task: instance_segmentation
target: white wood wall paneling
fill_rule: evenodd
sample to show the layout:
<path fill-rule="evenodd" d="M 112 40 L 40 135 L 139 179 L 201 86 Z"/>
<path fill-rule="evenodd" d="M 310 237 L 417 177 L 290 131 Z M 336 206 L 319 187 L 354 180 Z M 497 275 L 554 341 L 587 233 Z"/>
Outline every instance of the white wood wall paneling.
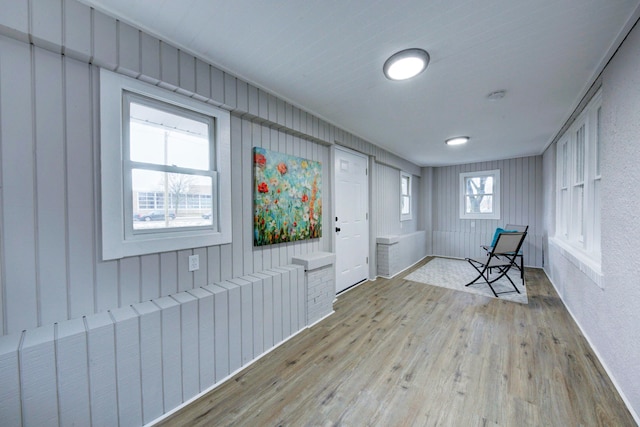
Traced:
<path fill-rule="evenodd" d="M 541 242 L 542 236 L 537 232 L 538 226 L 536 216 L 541 213 L 541 159 L 537 156 L 530 157 L 438 168 L 434 169 L 435 194 L 434 199 L 434 246 L 433 250 L 434 254 L 458 257 L 477 256 L 481 254 L 480 246 L 491 240 L 496 227 L 509 223 L 529 224 L 529 233 L 525 242 L 525 265 L 541 266 Z M 458 209 L 459 199 L 459 173 L 478 170 L 500 169 L 502 186 L 501 220 L 474 220 L 476 227 L 471 227 L 471 221 L 459 219 Z"/>
<path fill-rule="evenodd" d="M 224 106 L 231 111 L 235 110 L 237 108 L 236 93 L 236 79 L 234 76 L 224 73 Z"/>
<path fill-rule="evenodd" d="M 55 340 L 56 368 L 58 389 L 59 421 L 60 425 L 91 425 L 91 415 L 89 392 L 88 342 L 83 318 L 78 318 L 56 324 Z"/>
<path fill-rule="evenodd" d="M 197 299 L 198 307 L 198 351 L 200 367 L 199 374 L 200 391 L 203 391 L 215 383 L 215 346 L 214 323 L 214 295 L 201 288 L 196 288 L 188 292 Z"/>
<path fill-rule="evenodd" d="M 248 107 L 248 83 L 245 82 L 239 79 L 236 79 L 236 96 L 237 104 L 236 109 L 242 112 L 246 112 Z M 244 116 L 244 114 L 241 115 Z"/>
<path fill-rule="evenodd" d="M 232 199 L 232 228 L 233 240 L 231 244 L 233 265 L 231 277 L 237 277 L 244 274 L 243 246 L 242 214 L 242 198 L 237 196 L 242 194 L 242 128 L 240 118 L 233 116 L 231 118 L 231 161 L 234 166 L 231 171 L 231 191 L 234 196 Z"/>
<path fill-rule="evenodd" d="M 249 289 L 250 289 L 252 305 L 251 311 L 252 323 L 252 338 L 253 358 L 260 356 L 265 351 L 264 338 L 264 316 L 263 281 L 253 276 L 248 275 L 241 278 L 250 283 Z"/>
<path fill-rule="evenodd" d="M 160 297 L 160 254 L 151 254 L 140 257 L 141 281 L 141 301 L 146 301 Z"/>
<path fill-rule="evenodd" d="M 37 426 L 54 425 L 58 423 L 58 418 L 54 340 L 54 329 L 53 325 L 27 330 L 20 350 L 20 363 L 22 390 L 21 400 L 22 401 L 23 424 Z"/>
<path fill-rule="evenodd" d="M 200 287 L 204 286 L 208 284 L 207 279 L 208 275 L 207 254 L 207 248 L 193 248 L 193 254 L 198 256 L 199 262 L 199 269 L 192 272 L 193 280 L 193 288 Z M 187 260 L 187 272 L 188 270 L 188 258 Z"/>
<path fill-rule="evenodd" d="M 108 425 L 118 418 L 118 407 L 116 377 L 116 358 L 113 344 L 115 339 L 114 327 L 108 312 L 85 317 L 85 327 L 87 331 L 91 409 L 91 425 Z"/>
<path fill-rule="evenodd" d="M 265 351 L 273 347 L 276 343 L 274 340 L 274 306 L 273 302 L 274 298 L 273 293 L 273 281 L 272 276 L 260 272 L 250 275 L 258 279 L 262 285 L 262 319 L 261 319 L 263 327 L 262 331 L 263 337 L 263 348 Z M 257 313 L 253 315 L 257 317 Z"/>
<path fill-rule="evenodd" d="M 188 270 L 189 262 L 188 257 L 194 254 L 190 248 L 186 250 L 182 250 L 177 252 L 177 256 L 178 286 L 178 292 L 182 292 L 194 288 L 194 273 Z"/>
<path fill-rule="evenodd" d="M 117 44 L 118 62 L 117 71 L 135 78 L 140 74 L 141 65 L 140 62 L 140 36 L 138 30 L 121 21 L 117 21 Z"/>
<path fill-rule="evenodd" d="M 264 280 L 265 286 L 264 292 L 265 304 L 265 316 L 270 318 L 265 320 L 265 340 L 269 339 L 273 346 L 279 345 L 282 340 L 282 279 L 275 273 L 269 270 L 265 270 L 259 274 L 269 276 L 269 278 Z M 267 324 L 267 321 L 271 321 Z"/>
<path fill-rule="evenodd" d="M 239 320 L 240 332 L 239 336 L 241 352 L 241 367 L 254 359 L 253 340 L 253 300 L 252 283 L 242 278 L 235 278 L 227 281 L 237 286 L 239 290 L 240 300 Z"/>
<path fill-rule="evenodd" d="M 2 8 L 2 14 L 0 14 L 0 26 L 4 27 L 7 34 L 12 37 L 27 43 L 29 42 L 28 36 L 29 32 L 29 11 L 27 2 L 3 1 Z"/>
<path fill-rule="evenodd" d="M 254 118 L 258 116 L 259 112 L 259 92 L 258 88 L 252 85 L 248 85 L 247 92 L 247 112 L 248 117 Z"/>
<path fill-rule="evenodd" d="M 162 41 L 160 43 L 160 74 L 161 76 L 159 85 L 170 90 L 175 90 L 179 84 L 179 53 L 178 49 Z"/>
<path fill-rule="evenodd" d="M 117 66 L 117 54 L 116 31 L 116 20 L 106 15 L 93 10 L 92 12 L 93 40 L 93 47 L 92 62 L 96 65 L 111 70 L 115 70 Z"/>
<path fill-rule="evenodd" d="M 132 257 L 130 258 L 124 258 L 118 261 L 118 305 L 115 307 L 123 307 L 140 301 L 140 291 L 141 287 L 140 282 L 140 257 Z"/>
<path fill-rule="evenodd" d="M 198 58 L 196 58 L 195 71 L 195 91 L 194 98 L 204 102 L 207 102 L 211 97 L 210 65 Z"/>
<path fill-rule="evenodd" d="M 217 283 L 217 285 L 227 290 L 228 316 L 227 322 L 228 326 L 229 360 L 229 368 L 231 374 L 242 366 L 242 345 L 241 336 L 242 332 L 241 313 L 241 304 L 240 287 L 228 280 Z"/>
<path fill-rule="evenodd" d="M 207 254 L 207 259 L 208 263 L 207 272 L 207 283 L 213 283 L 221 281 L 221 271 L 220 250 L 221 250 L 220 246 L 214 246 L 206 248 Z"/>
<path fill-rule="evenodd" d="M 66 195 L 65 175 L 66 167 L 64 136 L 63 82 L 61 55 L 38 48 L 33 48 L 34 86 L 35 150 L 36 190 L 37 236 L 37 272 L 36 276 L 41 300 L 46 300 L 48 304 L 41 304 L 39 325 L 46 325 L 68 317 L 67 296 L 67 228 L 65 211 Z"/>
<path fill-rule="evenodd" d="M 291 284 L 289 273 L 279 269 L 269 270 L 270 273 L 272 271 L 280 277 L 281 281 L 281 298 L 282 310 L 281 314 L 282 322 L 282 336 L 283 340 L 291 336 L 292 332 L 291 294 L 292 293 Z"/>
<path fill-rule="evenodd" d="M 187 96 L 190 96 L 196 92 L 196 77 L 195 58 L 191 55 L 183 51 L 179 51 L 179 83 L 177 91 Z"/>
<path fill-rule="evenodd" d="M 299 317 L 299 321 L 298 325 L 300 330 L 306 325 L 307 317 L 307 295 L 306 280 L 304 268 L 300 266 L 295 266 L 289 265 L 285 268 L 293 268 L 297 273 L 298 299 Z"/>
<path fill-rule="evenodd" d="M 155 419 L 165 411 L 203 391 L 240 367 L 221 369 L 218 360 L 225 362 L 238 358 L 238 364 L 245 365 L 278 343 L 271 338 L 271 345 L 265 346 L 265 335 L 275 316 L 279 316 L 284 340 L 306 325 L 304 270 L 299 266 L 287 265 L 267 272 L 243 277 L 111 311 L 27 331 L 21 346 L 20 334 L 3 336 L 0 340 L 0 377 L 10 384 L 14 382 L 13 392 L 22 389 L 30 417 L 34 420 L 48 419 L 52 425 L 73 421 L 83 425 L 111 423 L 117 417 L 120 425 L 139 425 Z M 274 277 L 284 277 L 281 288 L 283 309 L 277 310 L 264 298 Z M 18 399 L 0 393 L 0 406 L 20 416 Z M 51 406 L 30 404 L 43 398 L 47 394 Z M 20 385 L 18 358 L 25 372 Z M 233 347 L 241 347 L 241 359 L 234 354 Z M 222 378 L 215 379 L 216 371 Z"/>
<path fill-rule="evenodd" d="M 197 298 L 187 292 L 181 292 L 171 296 L 178 302 L 180 307 L 180 331 L 181 339 L 180 343 L 181 353 L 182 393 L 182 401 L 186 401 L 200 391 L 199 347 L 198 306 L 198 302 Z"/>
<path fill-rule="evenodd" d="M 0 141 L 2 141 L 2 205 L 3 219 L 2 234 L 4 241 L 4 292 L 5 334 L 38 326 L 39 314 L 37 309 L 39 294 L 36 284 L 36 266 L 35 204 L 34 126 L 32 120 L 34 106 L 32 82 L 32 71 L 31 50 L 27 44 L 2 37 L 0 41 L 0 49 L 3 53 L 3 61 L 0 61 L 0 110 L 3 114 L 0 118 Z M 11 141 L 20 141 L 20 143 L 8 143 Z"/>
<path fill-rule="evenodd" d="M 96 245 L 94 238 L 94 230 L 97 226 L 95 210 L 91 208 L 93 204 L 93 192 L 95 181 L 93 170 L 93 160 L 94 156 L 92 140 L 92 118 L 90 110 L 86 106 L 91 104 L 92 97 L 89 65 L 65 57 L 64 61 L 65 117 L 66 152 L 67 237 L 68 243 L 68 289 L 66 293 L 69 304 L 69 318 L 76 318 L 94 312 L 94 296 Z M 70 4 L 77 4 L 73 0 Z"/>
<path fill-rule="evenodd" d="M 274 345 L 276 345 L 283 341 L 283 319 L 282 315 L 283 311 L 282 288 L 282 279 L 279 274 L 269 271 L 264 271 L 263 273 L 271 277 L 272 289 L 273 319 L 273 339 Z"/>
<path fill-rule="evenodd" d="M 217 105 L 222 105 L 224 100 L 224 89 L 225 91 L 224 82 L 224 72 L 212 66 L 210 69 L 211 75 L 211 100 Z"/>
<path fill-rule="evenodd" d="M 132 307 L 139 316 L 140 340 L 140 369 L 143 423 L 148 423 L 165 413 L 163 398 L 162 328 L 161 309 L 151 301 L 141 303 L 135 304 Z M 170 406 L 166 410 L 171 410 Z"/>
<path fill-rule="evenodd" d="M 268 119 L 268 93 L 261 89 L 258 89 L 258 118 L 260 119 L 258 122 L 264 121 Z M 297 131 L 298 129 L 293 128 Z"/>
<path fill-rule="evenodd" d="M 102 312 L 112 308 L 117 308 L 119 303 L 118 298 L 118 261 L 97 261 L 96 268 L 96 312 Z"/>
<path fill-rule="evenodd" d="M 10 426 L 14 426 L 22 425 L 22 417 L 20 400 L 22 395 L 19 372 L 20 373 L 19 348 L 24 332 L 20 333 L 0 336 L 0 382 L 3 386 L 0 389 L 0 412 L 3 422 Z"/>
<path fill-rule="evenodd" d="M 31 31 L 32 39 L 40 45 L 48 49 L 60 52 L 62 44 L 62 24 L 63 22 L 61 1 L 51 2 L 40 2 L 30 2 L 31 10 Z"/>
<path fill-rule="evenodd" d="M 214 295 L 214 321 L 215 353 L 215 378 L 216 382 L 220 381 L 230 374 L 229 355 L 229 327 L 228 329 L 229 316 L 228 293 L 225 289 L 215 284 L 209 285 L 203 288 Z"/>
<path fill-rule="evenodd" d="M 3 18 L 10 16 L 17 19 L 2 24 L 1 32 L 25 41 L 32 20 L 36 45 L 57 52 L 63 51 L 67 56 L 56 59 L 38 47 L 37 54 L 32 56 L 28 45 L 5 39 L 3 43 L 14 44 L 13 49 L 24 53 L 10 56 L 11 60 L 2 64 L 3 75 L 21 75 L 25 84 L 13 93 L 3 88 L 4 111 L 19 111 L 20 101 L 27 111 L 18 118 L 22 121 L 12 136 L 10 126 L 2 126 L 3 141 L 25 140 L 25 130 L 35 132 L 39 118 L 62 124 L 62 163 L 66 165 L 63 205 L 50 219 L 34 207 L 19 212 L 20 224 L 25 224 L 19 234 L 22 248 L 30 242 L 41 251 L 45 248 L 39 238 L 57 233 L 47 228 L 42 236 L 35 234 L 35 217 L 50 224 L 56 216 L 68 225 L 66 249 L 55 254 L 64 259 L 60 264 L 51 259 L 67 288 L 60 300 L 68 301 L 68 306 L 44 307 L 40 289 L 15 285 L 14 276 L 43 275 L 46 269 L 35 260 L 36 248 L 25 251 L 35 257 L 30 263 L 22 252 L 19 257 L 24 268 L 5 270 L 6 300 L 1 303 L 5 312 L 10 301 L 20 301 L 20 313 L 5 313 L 2 329 L 6 333 L 44 324 L 44 319 L 59 320 L 104 311 L 158 296 L 164 296 L 202 284 L 205 276 L 208 283 L 287 263 L 292 255 L 324 249 L 328 244 L 326 239 L 254 250 L 250 239 L 251 193 L 246 191 L 246 180 L 251 184 L 251 158 L 241 158 L 242 214 L 241 271 L 232 245 L 203 249 L 208 264 L 198 272 L 185 274 L 175 253 L 161 254 L 156 261 L 153 255 L 136 260 L 99 262 L 99 219 L 89 205 L 99 206 L 99 186 L 95 177 L 98 154 L 98 110 L 89 107 L 97 102 L 97 68 L 77 61 L 90 59 L 94 64 L 123 72 L 174 90 L 179 90 L 218 105 L 249 110 L 258 108 L 258 115 L 270 128 L 259 125 L 261 137 L 268 133 L 270 148 L 314 159 L 328 159 L 328 150 L 309 139 L 322 140 L 323 134 L 336 135 L 336 130 L 316 117 L 235 78 L 149 35 L 72 0 L 61 0 L 48 3 L 36 2 L 29 17 L 29 8 L 12 3 L 3 9 Z M 31 176 L 45 176 L 50 171 L 38 170 L 37 157 L 44 158 L 41 144 L 35 152 L 24 145 L 8 148 L 6 142 L 3 151 L 4 177 L 15 177 L 7 163 L 19 164 L 21 173 L 32 164 L 35 172 Z M 41 177 L 38 184 L 21 181 L 19 194 L 23 200 L 40 200 L 39 205 L 50 199 L 36 189 L 50 182 Z M 55 121 L 46 113 L 35 114 L 35 104 L 40 110 L 50 105 L 59 105 L 65 120 Z M 22 150 L 33 162 L 10 162 L 7 152 Z M 363 149 L 376 151 L 363 141 L 341 131 L 350 141 L 359 141 Z M 17 210 L 4 210 L 6 225 Z M 42 138 L 27 134 L 26 140 L 36 144 Z M 36 280 L 20 277 L 19 283 L 36 283 Z M 35 215 L 34 221 L 25 221 L 25 212 Z M 45 17 L 57 16 L 61 19 L 49 22 Z M 7 253 L 4 257 L 5 265 L 13 256 Z M 4 201 L 12 190 L 4 188 Z M 5 114 L 4 121 L 18 122 Z M 290 132 L 309 135 L 302 139 Z M 275 129 L 284 125 L 289 127 L 282 132 Z M 7 245 L 11 232 L 4 232 Z M 31 97 L 24 98 L 24 93 L 32 93 Z M 82 161 L 93 157 L 93 163 Z M 154 289 L 159 282 L 159 295 Z M 33 197 L 24 197 L 31 190 Z M 325 210 L 330 207 L 325 198 Z M 13 79 L 10 86 L 18 87 Z M 257 145 L 250 139 L 249 146 Z M 54 157 L 61 158 L 57 151 Z"/>
<path fill-rule="evenodd" d="M 221 264 L 220 268 L 221 274 L 221 280 L 225 280 L 233 277 L 232 270 L 232 244 L 220 245 L 221 251 Z"/>
<path fill-rule="evenodd" d="M 120 426 L 134 426 L 142 424 L 142 405 L 141 382 L 140 351 L 139 319 L 135 311 L 130 307 L 124 307 L 110 312 L 114 324 L 115 334 L 116 374 L 118 406 L 118 420 Z"/>
<path fill-rule="evenodd" d="M 177 293 L 178 289 L 177 256 L 175 252 L 160 253 L 160 264 L 161 268 L 160 272 L 161 288 L 161 295 L 166 296 L 172 294 Z"/>
<path fill-rule="evenodd" d="M 289 271 L 290 276 L 291 294 L 290 293 L 291 301 L 291 333 L 292 335 L 296 333 L 304 327 L 304 322 L 301 323 L 302 318 L 305 314 L 304 308 L 306 304 L 306 297 L 304 301 L 300 294 L 304 294 L 304 286 L 301 285 L 298 279 L 298 270 L 287 266 L 284 266 L 277 269 L 276 271 L 282 270 Z"/>
<path fill-rule="evenodd" d="M 141 66 L 140 64 L 141 74 L 140 79 L 148 82 L 152 84 L 156 84 L 161 80 L 160 61 L 160 41 L 154 37 L 142 32 L 140 38 Z"/>
<path fill-rule="evenodd" d="M 290 288 L 289 297 L 290 305 L 290 336 L 298 332 L 296 331 L 303 329 L 306 325 L 306 305 L 305 282 L 304 270 L 302 267 L 289 264 L 273 269 L 274 272 L 283 274 L 283 278 L 288 273 Z"/>
<path fill-rule="evenodd" d="M 64 16 L 63 53 L 70 54 L 83 62 L 88 63 L 91 59 L 91 9 L 75 0 L 64 0 L 63 5 Z M 73 26 L 68 24 L 73 22 Z"/>
<path fill-rule="evenodd" d="M 180 320 L 181 322 L 180 309 L 179 305 L 172 297 L 163 297 L 153 301 L 161 309 L 161 329 L 162 363 L 163 395 L 164 407 L 166 411 L 177 406 L 182 403 L 182 370 L 181 347 L 182 340 Z"/>

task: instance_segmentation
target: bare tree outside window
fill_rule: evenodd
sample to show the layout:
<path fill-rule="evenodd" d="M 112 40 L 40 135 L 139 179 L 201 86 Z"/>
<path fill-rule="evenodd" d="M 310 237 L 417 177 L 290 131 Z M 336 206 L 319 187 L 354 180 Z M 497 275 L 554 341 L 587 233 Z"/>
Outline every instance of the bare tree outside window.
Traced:
<path fill-rule="evenodd" d="M 500 170 L 489 170 L 491 171 L 467 172 L 460 174 L 460 219 L 500 219 Z"/>
<path fill-rule="evenodd" d="M 483 176 L 481 177 L 466 178 L 466 213 L 491 213 L 493 208 L 493 176 Z"/>
<path fill-rule="evenodd" d="M 173 173 L 169 173 L 167 176 L 167 190 L 171 200 L 173 201 L 174 213 L 177 217 L 179 214 L 179 210 L 182 200 L 186 200 L 186 197 L 195 181 L 195 177 L 190 175 Z"/>

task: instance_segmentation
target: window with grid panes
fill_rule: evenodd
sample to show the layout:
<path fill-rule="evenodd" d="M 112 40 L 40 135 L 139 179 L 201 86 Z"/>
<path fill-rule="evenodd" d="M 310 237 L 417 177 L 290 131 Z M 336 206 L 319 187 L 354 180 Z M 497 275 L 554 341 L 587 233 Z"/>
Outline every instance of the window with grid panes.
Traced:
<path fill-rule="evenodd" d="M 559 140 L 557 147 L 557 182 L 556 233 L 555 238 L 561 242 L 565 243 L 567 248 L 583 258 L 599 269 L 600 257 L 600 183 L 601 179 L 600 162 L 601 143 L 600 142 L 601 96 L 598 92 Z"/>
<path fill-rule="evenodd" d="M 231 242 L 230 147 L 230 112 L 131 78 L 101 69 L 100 80 L 103 244 L 103 259 L 115 259 L 129 256 L 222 244 Z M 139 214 L 150 209 L 156 211 L 152 221 L 139 221 Z M 193 209 L 202 209 L 200 198 L 206 199 L 207 215 L 194 214 Z"/>

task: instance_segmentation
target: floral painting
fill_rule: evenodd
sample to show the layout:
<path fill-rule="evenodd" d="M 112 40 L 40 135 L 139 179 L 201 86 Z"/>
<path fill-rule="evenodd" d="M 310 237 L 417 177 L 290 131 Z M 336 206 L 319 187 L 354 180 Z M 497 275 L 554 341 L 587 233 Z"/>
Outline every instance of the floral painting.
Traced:
<path fill-rule="evenodd" d="M 258 147 L 253 148 L 254 180 L 254 247 L 321 237 L 322 211 L 322 199 L 321 195 L 322 173 L 321 163 L 268 150 Z"/>

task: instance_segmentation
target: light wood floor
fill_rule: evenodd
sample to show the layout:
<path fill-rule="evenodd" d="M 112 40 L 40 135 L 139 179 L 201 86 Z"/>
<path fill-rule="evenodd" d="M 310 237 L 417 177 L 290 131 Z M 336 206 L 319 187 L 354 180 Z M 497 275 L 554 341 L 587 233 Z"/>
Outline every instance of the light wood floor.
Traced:
<path fill-rule="evenodd" d="M 166 420 L 162 425 L 173 426 L 482 426 L 630 426 L 636 425 L 594 354 L 558 297 L 542 270 L 530 269 L 526 271 L 529 305 L 523 305 L 406 281 L 402 277 L 366 283 L 340 296 L 335 305 L 335 314 L 290 340 L 213 391 Z"/>

